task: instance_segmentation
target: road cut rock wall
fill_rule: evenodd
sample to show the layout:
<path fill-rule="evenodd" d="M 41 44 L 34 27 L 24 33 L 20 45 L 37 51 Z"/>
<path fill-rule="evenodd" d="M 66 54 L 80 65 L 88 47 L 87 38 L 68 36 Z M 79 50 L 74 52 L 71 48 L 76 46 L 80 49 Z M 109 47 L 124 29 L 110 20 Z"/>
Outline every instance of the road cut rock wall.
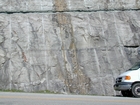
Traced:
<path fill-rule="evenodd" d="M 0 89 L 12 89 L 23 90 L 27 92 L 44 90 L 47 90 L 58 93 L 64 93 L 104 95 L 113 95 L 118 94 L 113 90 L 113 86 L 116 77 L 130 67 L 140 59 L 140 10 L 139 12 L 140 4 L 140 0 L 0 0 Z"/>

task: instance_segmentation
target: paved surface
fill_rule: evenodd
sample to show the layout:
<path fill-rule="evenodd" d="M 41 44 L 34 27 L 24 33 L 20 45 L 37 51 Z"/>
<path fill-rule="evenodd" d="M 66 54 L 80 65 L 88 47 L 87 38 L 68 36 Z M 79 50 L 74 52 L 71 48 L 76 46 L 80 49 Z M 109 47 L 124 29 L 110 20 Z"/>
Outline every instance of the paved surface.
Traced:
<path fill-rule="evenodd" d="M 0 92 L 0 105 L 139 105 L 140 103 L 140 98 L 134 98 L 122 97 L 106 96 L 98 96 L 76 95 L 64 95 L 48 94 L 44 94 L 28 93 L 16 93 L 4 92 Z"/>

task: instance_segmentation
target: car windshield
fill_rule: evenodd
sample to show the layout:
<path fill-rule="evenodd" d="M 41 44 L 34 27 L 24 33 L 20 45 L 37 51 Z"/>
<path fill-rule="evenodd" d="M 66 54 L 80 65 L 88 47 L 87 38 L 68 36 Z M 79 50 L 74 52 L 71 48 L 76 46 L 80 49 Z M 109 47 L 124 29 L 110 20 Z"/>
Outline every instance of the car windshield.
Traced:
<path fill-rule="evenodd" d="M 139 62 L 134 65 L 128 70 L 126 71 L 129 71 L 136 70 L 140 68 L 140 62 Z"/>

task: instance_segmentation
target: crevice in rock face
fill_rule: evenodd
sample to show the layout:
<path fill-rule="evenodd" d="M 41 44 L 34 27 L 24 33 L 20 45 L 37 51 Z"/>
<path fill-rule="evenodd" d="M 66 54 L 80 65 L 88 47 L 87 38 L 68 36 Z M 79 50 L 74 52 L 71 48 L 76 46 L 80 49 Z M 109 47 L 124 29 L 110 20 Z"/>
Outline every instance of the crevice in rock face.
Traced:
<path fill-rule="evenodd" d="M 138 48 L 139 46 L 140 45 L 137 45 L 133 46 L 123 46 L 126 48 Z"/>
<path fill-rule="evenodd" d="M 21 13 L 23 14 L 34 13 L 59 13 L 72 12 L 99 12 L 102 11 L 100 12 L 106 11 L 104 12 L 118 11 L 140 11 L 140 9 L 110 9 L 102 10 L 104 9 L 96 10 L 65 10 L 59 9 L 57 10 L 53 10 L 39 11 L 1 11 L 0 14 L 4 13 L 7 14 Z"/>

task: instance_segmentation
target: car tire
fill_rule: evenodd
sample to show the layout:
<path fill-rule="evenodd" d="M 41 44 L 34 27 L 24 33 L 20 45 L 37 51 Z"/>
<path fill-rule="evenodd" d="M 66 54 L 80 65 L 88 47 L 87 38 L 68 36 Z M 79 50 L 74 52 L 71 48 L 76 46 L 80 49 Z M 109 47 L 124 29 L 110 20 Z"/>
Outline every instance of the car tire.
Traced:
<path fill-rule="evenodd" d="M 126 91 L 121 91 L 121 94 L 125 97 L 132 97 L 133 95 L 131 91 L 129 90 L 124 90 Z"/>
<path fill-rule="evenodd" d="M 140 83 L 137 83 L 133 85 L 132 88 L 132 93 L 134 97 L 140 97 Z"/>

